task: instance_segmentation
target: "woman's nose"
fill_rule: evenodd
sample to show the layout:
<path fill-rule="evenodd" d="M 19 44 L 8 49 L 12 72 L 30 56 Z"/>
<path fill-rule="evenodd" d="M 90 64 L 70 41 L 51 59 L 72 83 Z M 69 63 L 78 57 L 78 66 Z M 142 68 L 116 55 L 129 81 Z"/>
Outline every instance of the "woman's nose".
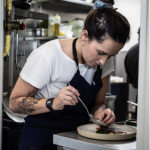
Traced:
<path fill-rule="evenodd" d="M 101 57 L 99 61 L 101 65 L 105 65 L 106 62 L 108 58 L 106 55 L 105 57 Z"/>

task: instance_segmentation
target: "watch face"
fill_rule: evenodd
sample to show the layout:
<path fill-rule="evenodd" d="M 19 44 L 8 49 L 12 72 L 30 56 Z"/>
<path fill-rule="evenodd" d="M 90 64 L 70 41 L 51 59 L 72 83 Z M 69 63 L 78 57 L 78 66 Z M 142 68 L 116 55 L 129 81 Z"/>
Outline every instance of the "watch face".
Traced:
<path fill-rule="evenodd" d="M 50 100 L 46 102 L 48 103 L 46 104 L 51 105 L 52 101 Z"/>

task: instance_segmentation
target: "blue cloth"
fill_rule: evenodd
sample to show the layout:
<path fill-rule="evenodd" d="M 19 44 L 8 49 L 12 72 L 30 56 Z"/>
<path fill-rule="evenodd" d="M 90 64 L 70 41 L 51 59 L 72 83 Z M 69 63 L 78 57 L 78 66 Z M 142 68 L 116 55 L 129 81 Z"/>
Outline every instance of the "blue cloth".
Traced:
<path fill-rule="evenodd" d="M 94 10 L 96 10 L 100 8 L 112 8 L 112 5 L 107 3 L 105 3 L 101 1 L 96 1 L 93 7 Z"/>
<path fill-rule="evenodd" d="M 65 106 L 63 110 L 56 111 L 52 113 L 52 112 L 42 114 L 34 115 L 28 115 L 25 119 L 25 125 L 23 128 L 21 135 L 19 147 L 19 150 L 28 150 L 32 149 L 39 150 L 57 150 L 57 148 L 53 143 L 53 134 L 74 130 L 76 130 L 78 126 L 89 123 L 89 118 L 85 108 L 83 106 L 79 101 L 75 106 Z M 76 73 L 70 82 L 70 85 L 76 88 L 79 92 L 80 93 L 80 97 L 88 108 L 90 112 L 91 111 L 94 105 L 96 96 L 100 89 L 102 88 L 103 84 L 101 79 L 102 69 L 101 70 L 99 65 L 98 68 L 94 76 L 94 79 L 92 85 L 91 85 L 81 76 L 79 72 Z"/>

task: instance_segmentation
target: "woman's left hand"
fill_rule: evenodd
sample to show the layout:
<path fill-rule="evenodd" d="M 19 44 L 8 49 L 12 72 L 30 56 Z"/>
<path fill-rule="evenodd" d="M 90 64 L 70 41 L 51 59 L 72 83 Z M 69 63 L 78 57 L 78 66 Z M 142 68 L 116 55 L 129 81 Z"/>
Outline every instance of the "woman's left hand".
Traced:
<path fill-rule="evenodd" d="M 99 112 L 97 111 L 95 115 L 95 116 L 101 120 L 105 123 L 106 123 L 107 127 L 108 126 L 112 125 L 115 121 L 116 118 L 114 112 L 113 111 L 109 109 L 105 109 L 105 110 Z"/>

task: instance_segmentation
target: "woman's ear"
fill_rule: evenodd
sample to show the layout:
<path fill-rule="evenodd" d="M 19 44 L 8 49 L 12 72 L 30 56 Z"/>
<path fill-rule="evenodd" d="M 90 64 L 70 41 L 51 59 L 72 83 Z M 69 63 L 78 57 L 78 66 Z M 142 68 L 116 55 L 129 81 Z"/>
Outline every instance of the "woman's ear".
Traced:
<path fill-rule="evenodd" d="M 81 40 L 84 41 L 88 41 L 88 31 L 87 30 L 83 30 L 81 36 Z"/>

